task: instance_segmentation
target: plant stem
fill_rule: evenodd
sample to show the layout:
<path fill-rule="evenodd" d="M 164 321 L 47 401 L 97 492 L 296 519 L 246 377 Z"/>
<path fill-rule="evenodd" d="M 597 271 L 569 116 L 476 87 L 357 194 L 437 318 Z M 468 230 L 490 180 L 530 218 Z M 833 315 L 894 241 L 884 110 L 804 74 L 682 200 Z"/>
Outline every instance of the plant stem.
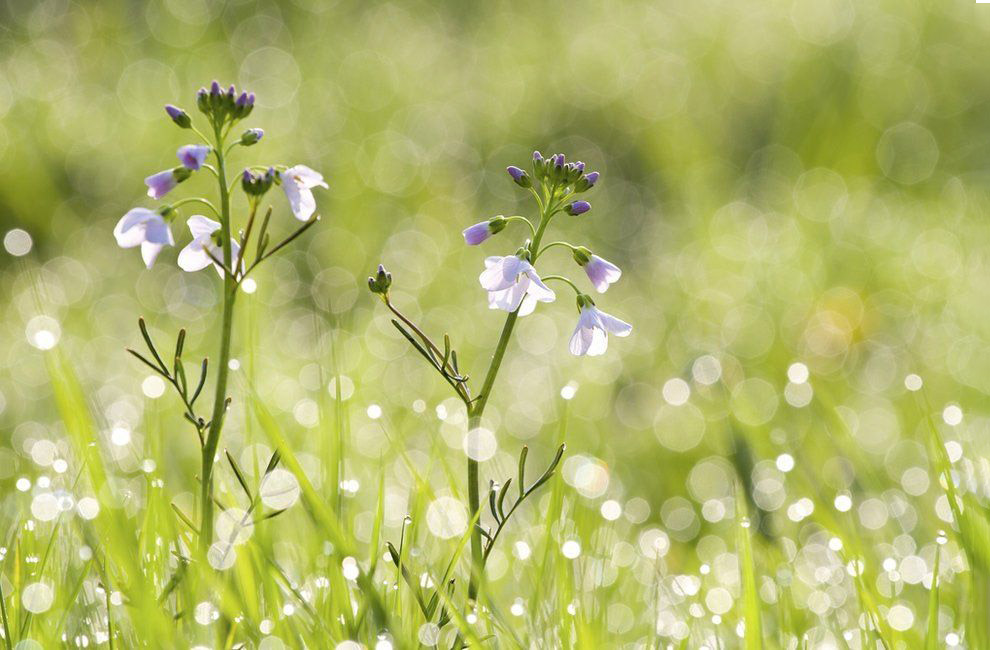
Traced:
<path fill-rule="evenodd" d="M 236 293 L 236 280 L 229 272 L 225 272 L 223 282 L 223 307 L 220 344 L 214 402 L 211 420 L 202 453 L 199 548 L 201 557 L 205 558 L 212 541 L 214 522 L 213 482 L 212 473 L 226 408 L 226 395 L 234 304 Z M 226 176 L 222 134 L 218 125 L 215 129 L 216 139 L 215 153 L 217 160 L 218 182 L 220 194 L 221 240 L 225 266 L 230 269 L 233 261 L 230 231 L 230 202 Z"/>
<path fill-rule="evenodd" d="M 508 315 L 504 324 L 481 390 L 473 404 L 468 411 L 468 432 L 480 427 L 483 414 L 518 317 L 518 309 Z M 476 600 L 485 562 L 480 524 L 476 524 L 471 535 L 471 547 L 472 567 L 468 589 L 468 600 Z M 472 516 L 480 510 L 480 494 L 478 461 L 468 457 L 467 465 L 469 510 Z M 529 246 L 530 256 L 534 263 L 538 255 L 540 243 L 555 210 L 549 201 L 544 208 L 541 200 L 542 213 L 540 224 Z"/>

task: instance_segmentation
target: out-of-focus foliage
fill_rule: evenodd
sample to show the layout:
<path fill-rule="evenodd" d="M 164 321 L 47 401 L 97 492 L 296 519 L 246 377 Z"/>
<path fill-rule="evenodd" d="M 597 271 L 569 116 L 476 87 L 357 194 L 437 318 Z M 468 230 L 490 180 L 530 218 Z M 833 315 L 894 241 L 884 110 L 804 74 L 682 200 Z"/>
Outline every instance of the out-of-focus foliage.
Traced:
<path fill-rule="evenodd" d="M 771 647 L 866 647 L 871 615 L 890 647 L 920 647 L 925 629 L 937 536 L 944 529 L 938 643 L 980 645 L 979 610 L 970 611 L 975 542 L 953 533 L 953 515 L 930 452 L 932 415 L 970 513 L 990 494 L 990 420 L 982 405 L 990 389 L 990 231 L 986 224 L 989 7 L 965 3 L 895 1 L 463 3 L 112 1 L 87 3 L 7 1 L 0 12 L 0 369 L 0 587 L 20 621 L 23 588 L 42 579 L 56 588 L 56 607 L 24 624 L 40 638 L 51 638 L 63 610 L 77 635 L 93 635 L 59 575 L 82 576 L 86 607 L 106 606 L 67 537 L 37 577 L 31 575 L 53 527 L 48 493 L 67 497 L 62 529 L 80 519 L 78 429 L 55 410 L 61 363 L 71 367 L 90 413 L 109 482 L 100 500 L 137 526 L 168 514 L 170 501 L 192 511 L 199 449 L 174 400 L 123 349 L 138 343 L 138 314 L 163 338 L 186 326 L 190 354 L 213 355 L 218 307 L 215 274 L 183 274 L 168 248 L 151 271 L 115 244 L 110 230 L 127 208 L 145 204 L 143 176 L 175 164 L 174 149 L 192 141 L 165 118 L 165 102 L 195 111 L 194 91 L 214 78 L 254 90 L 264 141 L 235 155 L 234 167 L 276 158 L 321 170 L 331 187 L 318 198 L 322 220 L 292 253 L 269 264 L 240 305 L 232 411 L 222 444 L 244 465 L 265 464 L 273 442 L 251 415 L 253 394 L 280 420 L 304 470 L 360 544 L 372 544 L 379 482 L 383 481 L 383 538 L 397 543 L 406 513 L 415 521 L 416 571 L 442 566 L 456 545 L 429 514 L 462 497 L 464 412 L 410 350 L 363 285 L 381 260 L 394 274 L 393 294 L 432 332 L 450 332 L 467 373 L 482 374 L 502 323 L 476 284 L 484 254 L 510 254 L 518 244 L 503 233 L 478 249 L 464 247 L 459 231 L 482 218 L 530 209 L 503 169 L 527 161 L 532 150 L 562 151 L 602 172 L 588 215 L 560 218 L 571 242 L 586 243 L 625 271 L 600 304 L 636 326 L 602 357 L 574 359 L 565 348 L 576 314 L 569 296 L 523 320 L 485 417 L 500 446 L 481 476 L 504 481 L 522 444 L 547 459 L 561 438 L 569 445 L 559 485 L 521 513 L 491 558 L 489 591 L 500 615 L 534 643 L 615 644 L 738 642 L 743 616 L 735 498 L 746 493 L 764 639 Z M 324 538 L 298 506 L 256 533 L 258 567 L 272 559 L 310 594 L 322 589 Z M 309 623 L 293 623 L 285 584 L 266 574 L 246 610 L 245 638 L 255 643 L 272 632 L 289 645 L 317 637 Z M 430 640 L 407 597 L 401 614 L 411 638 Z M 191 639 L 211 622 L 209 608 L 180 622 Z M 275 227 L 286 232 L 295 224 L 275 191 Z M 558 269 L 581 275 L 563 252 Z M 208 187 L 205 173 L 182 187 Z M 240 489 L 228 474 L 222 494 Z M 288 520 L 299 535 L 279 535 Z M 562 508 L 552 527 L 543 516 Z"/>

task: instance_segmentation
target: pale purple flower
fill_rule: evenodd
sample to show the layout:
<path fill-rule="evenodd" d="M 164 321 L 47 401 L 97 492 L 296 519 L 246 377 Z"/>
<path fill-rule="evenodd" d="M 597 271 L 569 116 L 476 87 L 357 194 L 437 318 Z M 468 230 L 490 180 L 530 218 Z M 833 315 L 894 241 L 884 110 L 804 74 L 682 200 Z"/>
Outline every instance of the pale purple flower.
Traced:
<path fill-rule="evenodd" d="M 215 233 L 220 230 L 222 224 L 200 215 L 193 215 L 186 222 L 194 239 L 180 251 L 177 261 L 179 267 L 188 272 L 195 272 L 213 264 L 221 278 L 225 274 L 222 266 L 212 259 L 224 261 L 224 254 L 222 248 L 216 240 Z M 231 237 L 231 250 L 232 260 L 236 260 L 240 250 L 236 241 Z"/>
<path fill-rule="evenodd" d="M 315 199 L 311 190 L 316 187 L 328 188 L 321 174 L 304 165 L 296 165 L 280 173 L 281 184 L 295 217 L 302 221 L 307 221 L 315 211 L 316 207 Z"/>
<path fill-rule="evenodd" d="M 606 292 L 610 284 L 617 282 L 621 276 L 621 269 L 610 262 L 596 255 L 592 254 L 588 262 L 583 265 L 585 272 L 597 291 L 600 293 Z"/>
<path fill-rule="evenodd" d="M 146 178 L 144 182 L 148 187 L 148 196 L 156 199 L 160 199 L 173 189 L 178 184 L 178 180 L 172 169 L 167 169 L 152 175 Z"/>
<path fill-rule="evenodd" d="M 131 248 L 140 245 L 142 256 L 147 268 L 151 268 L 158 254 L 165 245 L 174 245 L 174 241 L 168 224 L 160 213 L 146 208 L 133 208 L 120 219 L 114 229 L 114 235 L 119 246 L 123 248 Z"/>
<path fill-rule="evenodd" d="M 205 162 L 207 156 L 211 150 L 210 146 L 202 145 L 187 145 L 180 147 L 177 151 L 177 156 L 179 160 L 185 168 L 195 171 L 200 169 Z"/>
<path fill-rule="evenodd" d="M 608 334 L 612 334 L 619 337 L 624 337 L 629 335 L 632 329 L 631 325 L 598 309 L 587 299 L 583 300 L 579 297 L 579 302 L 586 303 L 581 308 L 579 319 L 569 343 L 569 351 L 576 356 L 597 356 L 602 354 L 607 350 Z"/>
<path fill-rule="evenodd" d="M 542 282 L 532 265 L 527 261 L 515 255 L 505 257 L 493 256 L 485 259 L 486 269 L 479 277 L 480 284 L 488 293 L 488 300 L 490 309 L 500 309 L 511 313 L 519 309 L 519 316 L 525 316 L 533 311 L 537 301 L 553 303 L 556 294 Z"/>
<path fill-rule="evenodd" d="M 472 246 L 480 244 L 486 240 L 494 234 L 491 229 L 488 220 L 473 225 L 463 231 L 462 233 L 467 244 Z"/>

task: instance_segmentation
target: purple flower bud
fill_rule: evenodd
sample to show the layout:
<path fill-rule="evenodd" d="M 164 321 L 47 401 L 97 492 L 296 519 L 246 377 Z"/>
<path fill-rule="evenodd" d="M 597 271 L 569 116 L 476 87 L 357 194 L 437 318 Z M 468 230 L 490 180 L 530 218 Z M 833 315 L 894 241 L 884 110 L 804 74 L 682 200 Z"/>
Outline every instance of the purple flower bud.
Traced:
<path fill-rule="evenodd" d="M 235 103 L 237 107 L 244 107 L 247 103 L 247 92 L 242 92 L 238 97 Z"/>
<path fill-rule="evenodd" d="M 242 181 L 246 183 L 250 183 L 253 178 L 253 176 L 250 170 L 246 168 L 243 172 L 242 177 Z"/>
<path fill-rule="evenodd" d="M 262 139 L 264 133 L 262 129 L 258 128 L 252 128 L 245 131 L 240 138 L 240 144 L 243 146 L 250 146 L 255 144 Z"/>
<path fill-rule="evenodd" d="M 591 172 L 578 179 L 574 186 L 574 191 L 579 193 L 586 191 L 595 185 L 599 177 L 599 172 Z"/>
<path fill-rule="evenodd" d="M 221 88 L 217 80 L 214 80 L 211 85 L 210 94 L 214 96 L 218 96 L 222 93 Z"/>
<path fill-rule="evenodd" d="M 565 212 L 570 215 L 575 216 L 588 212 L 591 208 L 591 204 L 586 201 L 580 200 L 568 204 L 565 208 Z"/>
<path fill-rule="evenodd" d="M 175 124 L 176 123 L 180 128 L 191 128 L 191 119 L 182 109 L 173 105 L 169 104 L 165 106 L 165 111 Z"/>
<path fill-rule="evenodd" d="M 463 231 L 462 233 L 466 243 L 473 246 L 480 244 L 489 238 L 492 234 L 488 221 L 484 221 L 473 225 Z"/>
<path fill-rule="evenodd" d="M 228 89 L 226 94 L 229 98 L 233 99 L 236 94 L 236 90 L 235 85 L 231 84 Z"/>
<path fill-rule="evenodd" d="M 253 107 L 255 103 L 255 94 L 252 92 L 248 94 L 247 101 L 247 105 Z"/>
<path fill-rule="evenodd" d="M 533 152 L 533 158 L 534 162 L 539 163 L 543 162 L 543 156 L 538 150 Z"/>
<path fill-rule="evenodd" d="M 583 173 L 583 172 L 585 168 L 585 164 L 583 161 L 579 161 L 575 163 L 574 162 L 575 170 L 576 168 L 579 172 Z"/>
<path fill-rule="evenodd" d="M 509 174 L 515 183 L 521 187 L 528 188 L 532 186 L 532 182 L 526 171 L 514 166 L 508 166 L 506 169 Z"/>

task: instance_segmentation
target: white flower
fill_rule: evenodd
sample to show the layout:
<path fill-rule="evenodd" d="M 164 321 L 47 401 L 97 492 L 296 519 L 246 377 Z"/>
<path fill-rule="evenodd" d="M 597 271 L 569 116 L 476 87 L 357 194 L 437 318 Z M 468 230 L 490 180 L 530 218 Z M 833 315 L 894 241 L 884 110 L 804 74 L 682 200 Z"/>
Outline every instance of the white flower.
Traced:
<path fill-rule="evenodd" d="M 624 337 L 629 335 L 632 329 L 631 325 L 596 308 L 587 297 L 581 296 L 578 300 L 582 305 L 578 323 L 570 340 L 569 349 L 572 354 L 579 356 L 585 355 L 592 356 L 597 356 L 606 352 L 609 333 L 619 337 Z"/>
<path fill-rule="evenodd" d="M 158 254 L 165 245 L 174 245 L 174 241 L 168 224 L 160 213 L 144 208 L 133 208 L 120 219 L 114 229 L 114 235 L 119 246 L 123 248 L 130 248 L 140 245 L 142 256 L 147 268 L 151 268 Z"/>
<path fill-rule="evenodd" d="M 494 309 L 501 309 L 508 312 L 513 312 L 519 309 L 519 316 L 526 316 L 534 310 L 537 301 L 550 302 L 555 301 L 555 293 L 542 282 L 532 265 L 527 261 L 515 255 L 502 257 L 494 256 L 485 259 L 486 269 L 479 277 L 480 284 L 488 293 L 489 308 Z"/>
<path fill-rule="evenodd" d="M 200 215 L 193 215 L 186 222 L 194 239 L 180 251 L 177 262 L 182 269 L 188 272 L 195 272 L 213 264 L 217 271 L 222 277 L 224 273 L 222 266 L 216 263 L 210 256 L 223 262 L 224 256 L 222 248 L 217 242 L 213 234 L 221 228 L 221 224 L 205 217 Z M 236 260 L 240 250 L 236 241 L 232 237 L 231 242 L 231 251 L 232 259 Z"/>
<path fill-rule="evenodd" d="M 296 165 L 280 173 L 281 184 L 295 217 L 302 221 L 308 221 L 316 209 L 315 199 L 311 190 L 316 187 L 328 188 L 321 174 L 304 165 Z"/>

